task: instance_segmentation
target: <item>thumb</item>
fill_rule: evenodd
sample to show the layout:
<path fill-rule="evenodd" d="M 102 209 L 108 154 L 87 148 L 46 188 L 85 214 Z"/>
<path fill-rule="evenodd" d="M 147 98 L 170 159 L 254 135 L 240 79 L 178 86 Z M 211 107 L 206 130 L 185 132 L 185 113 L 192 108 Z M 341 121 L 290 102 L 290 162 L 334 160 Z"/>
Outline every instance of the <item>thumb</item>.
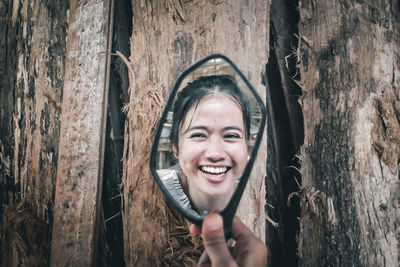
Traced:
<path fill-rule="evenodd" d="M 217 213 L 213 213 L 205 217 L 203 222 L 202 229 L 202 233 L 204 246 L 210 260 L 213 266 L 221 266 L 228 265 L 234 261 L 228 249 L 225 239 L 223 227 L 223 221 L 221 216 Z"/>

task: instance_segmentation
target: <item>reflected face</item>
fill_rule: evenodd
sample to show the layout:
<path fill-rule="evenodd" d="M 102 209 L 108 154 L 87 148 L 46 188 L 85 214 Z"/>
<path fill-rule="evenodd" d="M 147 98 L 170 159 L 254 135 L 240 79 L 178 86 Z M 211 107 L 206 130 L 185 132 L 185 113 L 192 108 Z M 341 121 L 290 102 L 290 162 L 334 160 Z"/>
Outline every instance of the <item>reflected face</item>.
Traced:
<path fill-rule="evenodd" d="M 186 176 L 187 188 L 192 201 L 200 211 L 204 210 L 209 211 L 216 208 L 223 209 L 229 201 L 236 187 L 236 183 L 241 176 L 247 164 L 247 145 L 243 118 L 243 114 L 237 102 L 227 95 L 218 93 L 205 96 L 199 103 L 197 108 L 195 104 L 187 113 L 180 126 L 178 145 L 178 149 L 174 149 L 178 158 L 183 172 Z"/>

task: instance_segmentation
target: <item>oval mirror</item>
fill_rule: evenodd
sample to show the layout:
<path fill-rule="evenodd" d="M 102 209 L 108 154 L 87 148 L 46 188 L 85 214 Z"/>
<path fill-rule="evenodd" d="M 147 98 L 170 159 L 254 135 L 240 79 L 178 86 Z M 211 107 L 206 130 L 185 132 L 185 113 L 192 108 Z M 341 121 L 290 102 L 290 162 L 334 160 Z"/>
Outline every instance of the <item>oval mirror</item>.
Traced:
<path fill-rule="evenodd" d="M 224 220 L 225 233 L 229 238 L 231 223 L 250 174 L 262 136 L 265 123 L 265 105 L 250 82 L 232 61 L 225 56 L 216 54 L 202 59 L 189 67 L 180 75 L 172 89 L 158 126 L 155 136 L 150 159 L 150 166 L 153 176 L 168 200 L 188 219 L 193 223 L 200 226 L 205 215 L 214 210 L 219 210 Z"/>

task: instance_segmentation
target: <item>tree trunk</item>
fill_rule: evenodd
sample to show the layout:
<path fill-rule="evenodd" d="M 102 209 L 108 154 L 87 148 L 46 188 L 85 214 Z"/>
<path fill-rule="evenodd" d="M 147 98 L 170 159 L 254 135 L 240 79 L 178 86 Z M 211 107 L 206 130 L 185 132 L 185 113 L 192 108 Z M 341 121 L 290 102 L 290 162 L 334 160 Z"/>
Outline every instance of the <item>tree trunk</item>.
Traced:
<path fill-rule="evenodd" d="M 123 215 L 124 229 L 125 259 L 128 266 L 136 265 L 143 266 L 150 264 L 161 265 L 161 253 L 166 244 L 168 227 L 164 200 L 159 197 L 160 193 L 148 171 L 148 154 L 152 140 L 152 131 L 148 132 L 149 123 L 142 126 L 137 122 L 155 121 L 159 115 L 150 107 L 146 110 L 133 109 L 134 103 L 144 106 L 142 101 L 149 101 L 157 97 L 155 92 L 165 97 L 180 72 L 200 58 L 213 53 L 221 53 L 230 57 L 249 77 L 261 95 L 265 98 L 265 88 L 261 82 L 262 73 L 268 57 L 268 24 L 269 2 L 264 0 L 250 1 L 162 1 L 133 1 L 133 32 L 131 40 L 131 54 L 129 66 L 131 70 L 130 101 L 127 117 L 128 121 L 125 137 L 124 190 L 125 210 Z M 263 142 L 246 191 L 242 199 L 238 214 L 256 235 L 264 240 L 265 234 L 265 187 L 264 183 L 266 155 L 266 146 Z M 153 96 L 140 97 L 151 92 Z M 136 117 L 140 114 L 149 115 L 146 117 Z M 151 102 L 155 105 L 160 103 Z"/>
<path fill-rule="evenodd" d="M 400 106 L 400 3 L 396 1 L 337 1 L 307 1 L 301 1 L 300 10 L 299 37 L 301 42 L 299 54 L 303 94 L 302 103 L 304 114 L 305 139 L 301 154 L 302 172 L 301 213 L 299 243 L 300 266 L 399 266 L 399 233 L 400 217 L 399 210 Z"/>
<path fill-rule="evenodd" d="M 49 264 L 50 256 L 51 227 L 53 218 L 52 212 L 56 179 L 56 169 L 58 158 L 58 147 L 60 116 L 64 71 L 68 1 L 22 1 L 0 1 L 0 167 L 0 211 L 2 215 L 1 226 L 1 263 L 5 266 L 45 266 Z"/>
<path fill-rule="evenodd" d="M 104 146 L 106 118 L 111 45 L 113 0 L 89 0 L 87 1 L 71 1 L 69 17 L 68 40 L 67 47 L 60 133 L 59 156 L 57 171 L 57 184 L 54 209 L 54 219 L 51 258 L 51 266 L 96 266 L 97 243 L 99 228 L 98 222 L 100 213 L 101 203 Z"/>

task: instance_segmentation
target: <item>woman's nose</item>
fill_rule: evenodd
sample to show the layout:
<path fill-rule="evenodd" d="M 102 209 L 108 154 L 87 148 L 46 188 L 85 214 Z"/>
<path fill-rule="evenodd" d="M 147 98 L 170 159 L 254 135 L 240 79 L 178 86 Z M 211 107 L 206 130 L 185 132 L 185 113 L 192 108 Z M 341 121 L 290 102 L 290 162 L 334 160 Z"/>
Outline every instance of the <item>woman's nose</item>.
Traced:
<path fill-rule="evenodd" d="M 207 145 L 205 152 L 205 157 L 210 160 L 215 162 L 218 161 L 223 160 L 225 157 L 225 153 L 224 149 L 223 144 L 220 140 L 211 140 Z"/>

